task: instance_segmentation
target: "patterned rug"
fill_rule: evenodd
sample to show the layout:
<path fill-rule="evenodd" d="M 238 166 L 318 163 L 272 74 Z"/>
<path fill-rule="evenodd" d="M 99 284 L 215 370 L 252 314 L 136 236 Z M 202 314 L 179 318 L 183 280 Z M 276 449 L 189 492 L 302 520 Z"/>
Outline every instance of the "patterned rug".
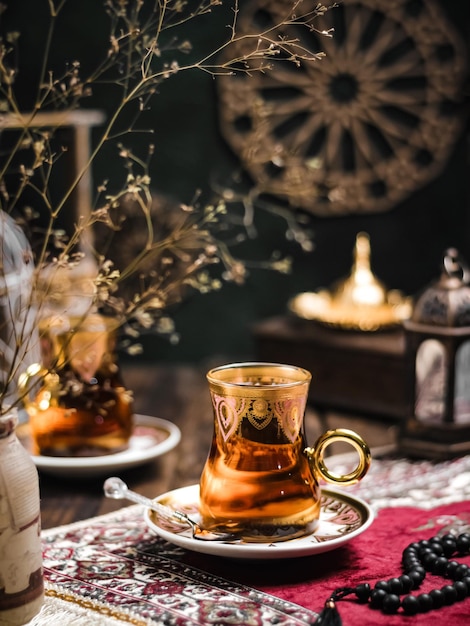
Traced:
<path fill-rule="evenodd" d="M 204 624 L 243 624 L 247 626 L 267 623 L 292 626 L 312 623 L 315 616 L 312 612 L 256 590 L 211 574 L 183 562 L 184 551 L 150 534 L 143 521 L 142 506 L 133 506 L 116 513 L 44 533 L 44 559 L 48 601 L 56 624 L 81 624 L 81 621 L 59 622 L 55 613 L 57 599 L 68 602 L 61 607 L 76 617 L 84 612 L 85 624 L 120 624 L 190 626 Z M 48 624 L 44 614 L 31 624 Z M 90 611 L 94 613 L 91 622 Z"/>
<path fill-rule="evenodd" d="M 291 626 L 313 624 L 329 592 L 337 586 L 399 575 L 401 550 L 412 540 L 429 537 L 443 529 L 459 532 L 470 530 L 470 457 L 437 464 L 400 459 L 375 461 L 369 474 L 360 485 L 347 491 L 370 502 L 378 515 L 370 528 L 347 545 L 329 553 L 295 559 L 257 563 L 193 553 L 165 542 L 146 529 L 141 506 L 126 507 L 115 513 L 43 532 L 46 599 L 43 609 L 29 626 L 121 626 L 131 624 L 138 626 L 261 626 L 265 624 Z M 366 606 L 345 602 L 341 610 L 345 626 L 405 623 L 402 616 L 382 616 Z M 449 623 L 444 620 L 451 617 L 455 625 L 467 623 L 459 620 L 459 610 L 468 618 L 470 599 L 447 609 L 414 618 L 413 626 Z"/>

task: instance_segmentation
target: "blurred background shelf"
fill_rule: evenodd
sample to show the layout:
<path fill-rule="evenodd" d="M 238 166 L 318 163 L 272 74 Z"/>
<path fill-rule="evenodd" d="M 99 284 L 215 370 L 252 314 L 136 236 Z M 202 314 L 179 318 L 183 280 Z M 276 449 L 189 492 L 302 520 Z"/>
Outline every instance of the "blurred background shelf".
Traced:
<path fill-rule="evenodd" d="M 321 411 L 333 409 L 345 410 L 351 413 L 363 413 L 379 418 L 400 420 L 406 416 L 406 378 L 404 333 L 402 328 L 377 332 L 362 332 L 338 330 L 288 316 L 279 316 L 264 320 L 253 327 L 257 359 L 261 360 L 291 363 L 304 367 L 313 373 L 309 399 L 311 405 Z"/>

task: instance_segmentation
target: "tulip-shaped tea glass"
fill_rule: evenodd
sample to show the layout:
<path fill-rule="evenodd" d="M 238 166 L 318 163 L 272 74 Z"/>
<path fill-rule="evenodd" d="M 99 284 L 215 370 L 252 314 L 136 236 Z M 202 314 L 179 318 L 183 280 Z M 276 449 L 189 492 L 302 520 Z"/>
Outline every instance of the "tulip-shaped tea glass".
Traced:
<path fill-rule="evenodd" d="M 133 396 L 123 385 L 119 368 L 115 359 L 116 327 L 114 320 L 97 314 L 90 314 L 82 318 L 68 317 L 46 320 L 41 328 L 42 363 L 30 365 L 20 378 L 19 384 L 28 413 L 34 454 L 42 454 L 52 456 L 91 456 L 117 452 L 127 448 L 133 427 Z M 40 379 L 39 389 L 34 388 L 31 383 L 36 377 Z M 30 393 L 33 388 L 37 393 Z"/>
<path fill-rule="evenodd" d="M 311 376 L 307 370 L 295 366 L 272 363 L 240 363 L 222 366 L 211 370 L 207 374 L 214 415 L 214 431 L 212 443 L 200 480 L 200 509 L 203 527 L 211 529 L 229 529 L 252 541 L 279 541 L 293 538 L 313 531 L 318 523 L 321 497 L 320 479 L 339 485 L 351 485 L 360 480 L 367 472 L 371 458 L 369 448 L 363 439 L 353 431 L 345 429 L 331 430 L 320 436 L 313 447 L 308 447 L 304 432 L 304 416 Z M 350 443 L 358 454 L 358 466 L 348 474 L 339 475 L 329 471 L 323 457 L 327 446 L 338 441 Z"/>

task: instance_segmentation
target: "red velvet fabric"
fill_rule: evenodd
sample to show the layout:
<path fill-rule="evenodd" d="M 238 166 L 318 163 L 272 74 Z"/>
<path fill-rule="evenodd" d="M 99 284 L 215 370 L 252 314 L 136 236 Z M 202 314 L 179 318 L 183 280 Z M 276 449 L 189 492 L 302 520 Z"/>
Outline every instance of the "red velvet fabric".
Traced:
<path fill-rule="evenodd" d="M 402 574 L 401 557 L 403 549 L 411 542 L 432 537 L 451 523 L 461 521 L 465 533 L 470 529 L 470 501 L 426 510 L 415 508 L 390 508 L 380 510 L 369 529 L 346 545 L 334 551 L 297 559 L 257 562 L 230 561 L 204 556 L 204 564 L 193 563 L 226 578 L 240 582 L 319 613 L 332 592 L 339 587 L 356 585 L 366 581 L 373 586 L 379 580 L 385 580 Z M 470 598 L 448 607 L 413 616 L 407 616 L 401 612 L 395 615 L 386 615 L 354 600 L 354 595 L 337 603 L 344 626 L 396 626 L 411 623 L 415 626 L 468 626 L 470 622 Z M 422 586 L 414 594 L 420 593 L 444 586 L 453 581 L 428 574 Z M 470 565 L 470 556 L 457 559 Z"/>

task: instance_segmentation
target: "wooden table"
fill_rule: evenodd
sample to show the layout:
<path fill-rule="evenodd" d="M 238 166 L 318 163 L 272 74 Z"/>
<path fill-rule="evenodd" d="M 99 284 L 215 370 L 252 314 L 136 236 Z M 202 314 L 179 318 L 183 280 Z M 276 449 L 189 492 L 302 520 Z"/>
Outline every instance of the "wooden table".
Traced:
<path fill-rule="evenodd" d="M 143 364 L 134 363 L 122 365 L 122 370 L 126 386 L 134 392 L 136 413 L 155 416 L 172 422 L 180 428 L 182 434 L 181 441 L 175 449 L 147 464 L 125 471 L 120 474 L 131 488 L 149 497 L 154 497 L 166 491 L 198 482 L 211 442 L 213 427 L 213 417 L 205 374 L 209 367 Z M 41 472 L 40 477 L 42 525 L 45 529 L 92 517 L 119 509 L 127 503 L 104 498 L 102 486 L 106 475 L 83 479 L 63 478 Z M 371 447 L 384 446 L 395 443 L 396 425 L 388 422 L 334 413 L 318 415 L 312 409 L 308 409 L 305 424 L 307 438 L 310 444 L 326 429 L 332 427 L 352 427 L 365 438 Z M 340 451 L 331 446 L 332 452 Z"/>

